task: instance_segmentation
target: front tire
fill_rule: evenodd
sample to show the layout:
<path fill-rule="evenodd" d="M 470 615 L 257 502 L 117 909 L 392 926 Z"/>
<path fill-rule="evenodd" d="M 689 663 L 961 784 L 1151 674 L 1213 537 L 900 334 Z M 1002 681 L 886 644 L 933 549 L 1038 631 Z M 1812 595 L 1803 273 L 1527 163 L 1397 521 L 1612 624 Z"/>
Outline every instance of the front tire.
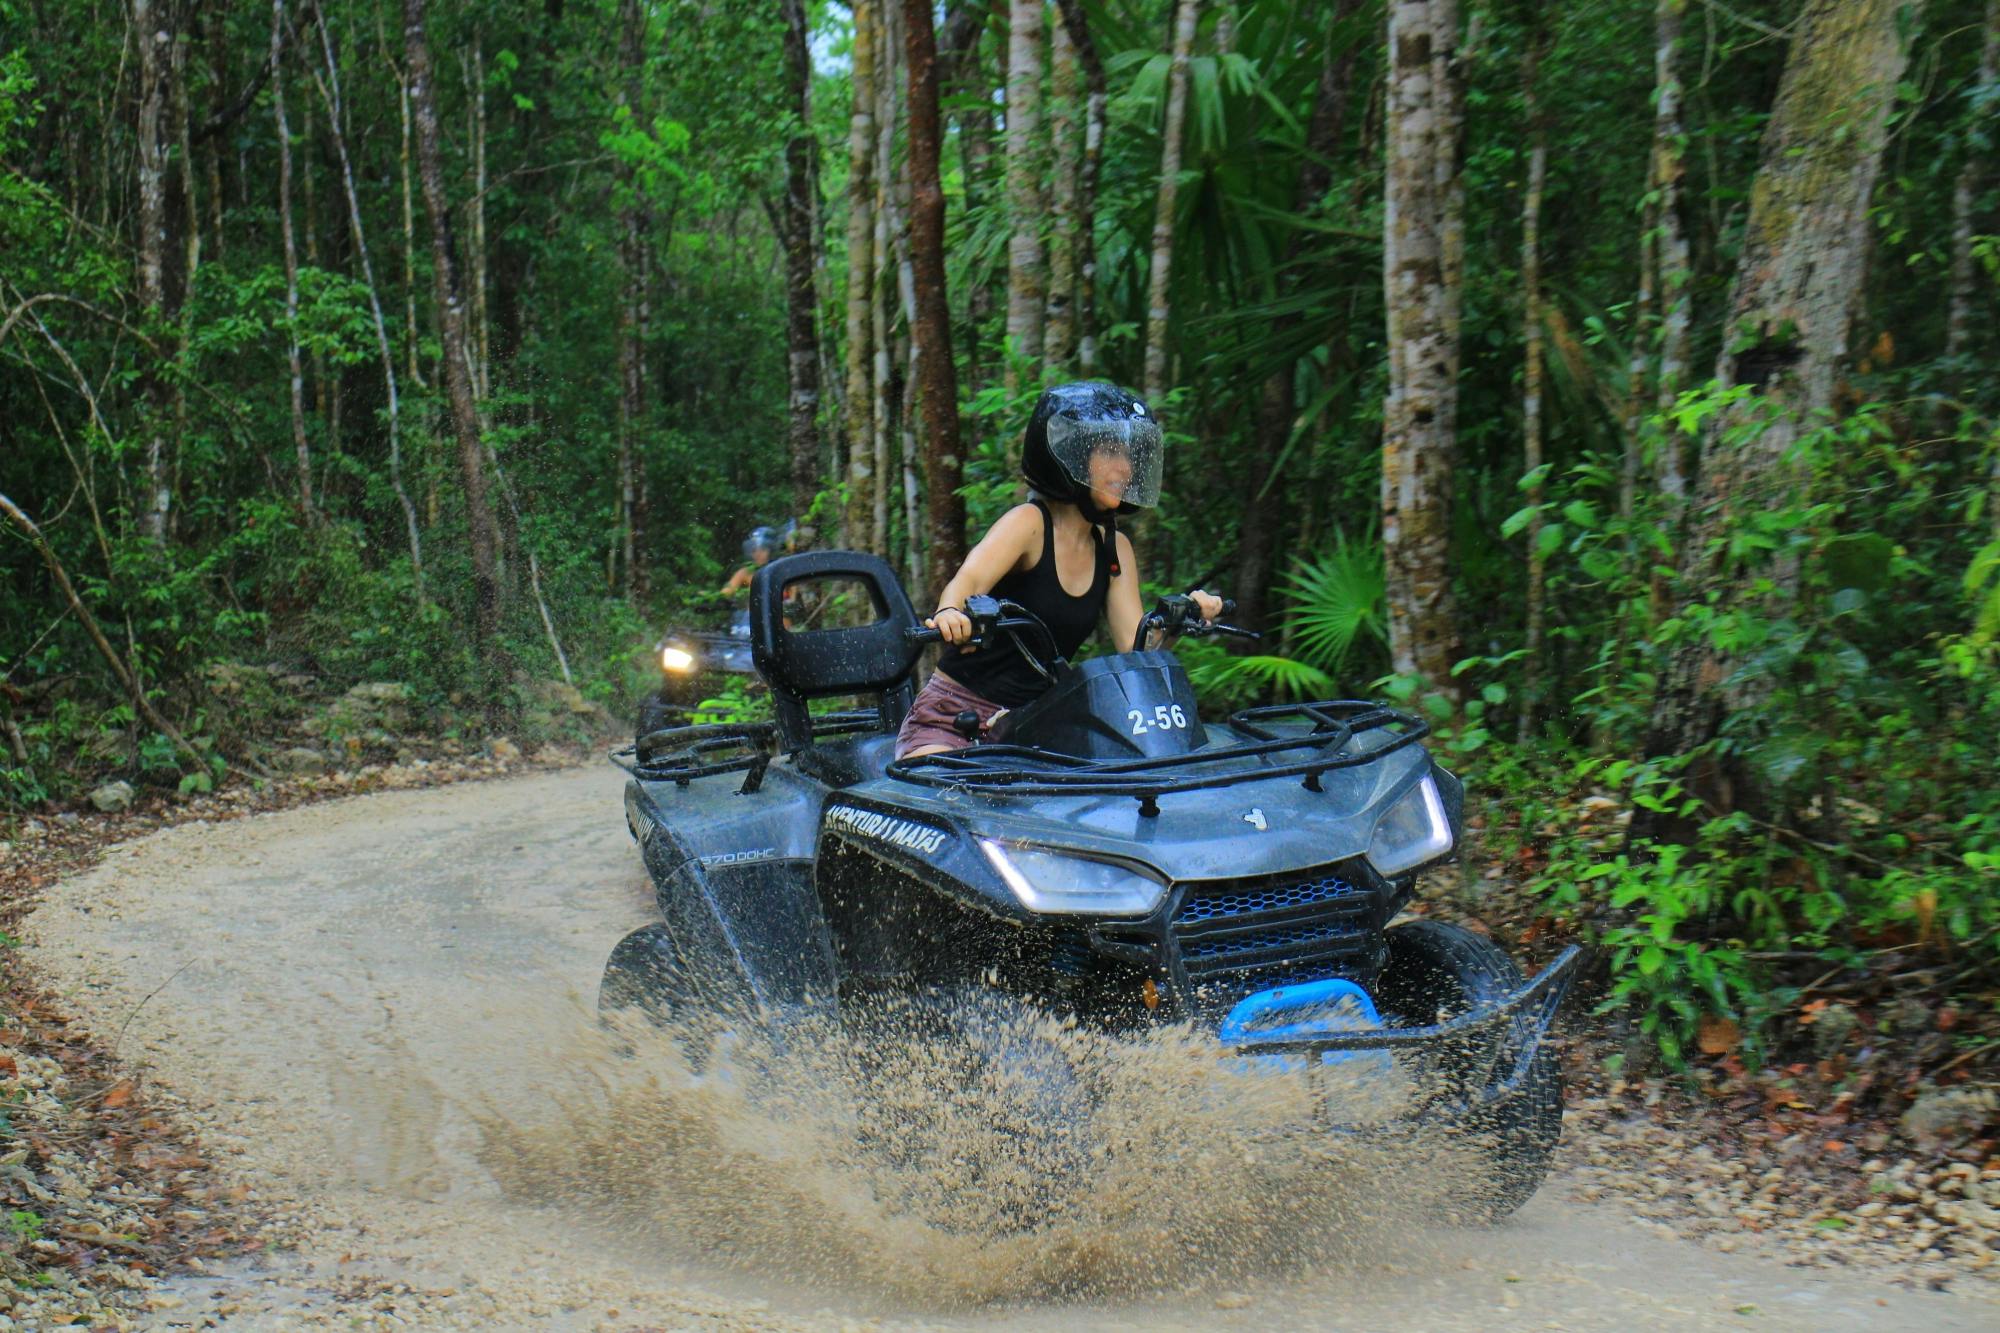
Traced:
<path fill-rule="evenodd" d="M 1392 928 L 1385 934 L 1390 954 L 1376 997 L 1407 1023 L 1426 1024 L 1446 1020 L 1517 991 L 1527 980 L 1515 962 L 1489 938 L 1453 923 L 1419 919 Z M 1498 1222 L 1523 1206 L 1545 1180 L 1562 1125 L 1564 1080 L 1554 1052 L 1545 1044 L 1538 1046 L 1520 1087 L 1500 1100 L 1473 1108 L 1460 1126 L 1487 1153 L 1487 1176 L 1458 1201 L 1462 1210 L 1487 1223 Z M 1454 1099 L 1476 1092 L 1472 1084 L 1482 1071 L 1471 1050 L 1446 1051 L 1425 1075 L 1439 1083 L 1439 1096 Z"/>

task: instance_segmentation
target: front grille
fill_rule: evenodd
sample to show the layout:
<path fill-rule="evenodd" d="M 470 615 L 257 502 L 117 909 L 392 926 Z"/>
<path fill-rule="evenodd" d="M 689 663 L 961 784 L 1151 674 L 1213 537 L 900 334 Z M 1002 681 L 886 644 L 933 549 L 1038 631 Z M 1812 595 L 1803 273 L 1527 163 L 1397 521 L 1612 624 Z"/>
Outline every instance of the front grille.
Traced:
<path fill-rule="evenodd" d="M 1340 976 L 1368 983 L 1380 968 L 1386 896 L 1371 889 L 1363 875 L 1327 871 L 1305 878 L 1191 884 L 1169 920 L 1169 932 L 1198 1009 L 1230 1004 L 1255 990 Z"/>

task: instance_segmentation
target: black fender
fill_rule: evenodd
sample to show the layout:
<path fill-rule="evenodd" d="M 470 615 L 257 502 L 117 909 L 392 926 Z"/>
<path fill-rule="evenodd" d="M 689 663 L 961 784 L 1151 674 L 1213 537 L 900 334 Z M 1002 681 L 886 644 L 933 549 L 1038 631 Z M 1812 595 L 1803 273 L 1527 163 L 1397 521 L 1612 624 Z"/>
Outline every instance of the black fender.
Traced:
<path fill-rule="evenodd" d="M 758 1012 L 782 1005 L 810 1004 L 831 999 L 836 986 L 833 953 L 807 861 L 772 859 L 710 864 L 710 858 L 686 860 L 657 882 L 663 929 L 671 939 L 676 962 L 705 1006 Z"/>

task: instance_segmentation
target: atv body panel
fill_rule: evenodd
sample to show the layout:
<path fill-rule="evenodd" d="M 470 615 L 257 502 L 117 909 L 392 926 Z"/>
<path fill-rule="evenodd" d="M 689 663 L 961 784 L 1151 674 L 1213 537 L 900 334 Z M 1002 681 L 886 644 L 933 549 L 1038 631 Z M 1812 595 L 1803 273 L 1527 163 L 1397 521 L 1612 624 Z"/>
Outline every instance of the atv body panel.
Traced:
<path fill-rule="evenodd" d="M 1424 869 L 1452 853 L 1463 788 L 1423 747 L 1420 721 L 1372 704 L 1334 702 L 1244 710 L 1221 722 L 1200 719 L 1185 671 L 1169 651 L 1116 654 L 1057 669 L 1051 690 L 1009 716 L 991 744 L 892 763 L 893 735 L 912 697 L 916 618 L 892 573 L 875 557 L 819 552 L 771 561 L 752 582 L 752 644 L 775 706 L 774 722 L 659 732 L 627 759 L 626 820 L 657 890 L 661 921 L 630 938 L 626 956 L 662 960 L 654 971 L 698 978 L 700 1002 L 765 1017 L 797 1005 L 834 1005 L 836 1013 L 877 991 L 964 996 L 997 989 L 1116 1033 L 1190 1019 L 1216 1032 L 1218 1054 L 1273 1065 L 1449 1061 L 1457 1084 L 1422 1113 L 1478 1116 L 1533 1085 L 1542 1102 L 1554 1072 L 1542 1042 L 1579 961 L 1573 948 L 1529 981 L 1488 943 L 1393 926 Z M 1132 894 L 1119 911 L 1031 910 L 1008 853 L 1113 869 Z M 863 583 L 876 619 L 842 628 L 791 629 L 782 612 L 787 584 L 824 576 Z M 1448 823 L 1450 837 L 1411 861 L 1381 843 L 1393 818 Z M 813 715 L 811 701 L 838 695 L 872 698 L 872 708 Z M 1427 959 L 1437 984 L 1389 969 L 1396 958 Z"/>

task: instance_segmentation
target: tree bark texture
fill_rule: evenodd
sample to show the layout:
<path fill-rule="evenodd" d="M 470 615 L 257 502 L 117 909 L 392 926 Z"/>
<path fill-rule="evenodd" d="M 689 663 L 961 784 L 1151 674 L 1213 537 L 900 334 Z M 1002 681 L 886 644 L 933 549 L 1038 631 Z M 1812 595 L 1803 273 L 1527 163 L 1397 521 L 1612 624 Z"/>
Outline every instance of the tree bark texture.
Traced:
<path fill-rule="evenodd" d="M 924 479 L 928 556 L 932 596 L 957 569 L 965 556 L 965 506 L 960 491 L 962 467 L 956 387 L 944 262 L 944 197 L 939 177 L 939 123 L 934 32 L 929 0 L 905 0 L 905 31 L 909 108 L 908 168 L 912 192 L 909 244 L 913 267 L 917 319 L 913 330 L 923 381 L 918 387 L 925 424 Z"/>
<path fill-rule="evenodd" d="M 1043 157 L 1039 140 L 1044 0 L 1011 0 L 1009 58 L 1006 88 L 1006 177 L 1010 230 L 1008 302 L 1005 331 L 1012 350 L 1005 381 L 1010 392 L 1019 387 L 1015 358 L 1036 363 L 1041 358 L 1048 278 L 1041 237 L 1046 208 L 1042 187 Z"/>
<path fill-rule="evenodd" d="M 443 371 L 466 504 L 469 548 L 472 559 L 478 647 L 482 659 L 492 663 L 499 629 L 500 594 L 497 567 L 497 528 L 487 488 L 472 375 L 464 299 L 459 283 L 449 200 L 446 192 L 434 88 L 434 72 L 426 35 L 424 0 L 403 0 L 405 60 L 408 65 L 420 179 L 432 231 L 433 287 Z"/>
<path fill-rule="evenodd" d="M 895 180 L 894 155 L 898 84 L 904 64 L 903 49 L 904 12 L 900 0 L 884 0 L 877 52 L 876 151 L 874 266 L 871 277 L 871 339 L 873 384 L 873 490 L 870 500 L 876 551 L 887 559 L 891 554 L 891 481 L 895 466 L 891 447 L 901 405 L 893 377 L 895 362 L 891 330 L 894 324 L 894 246 L 899 232 L 894 205 Z"/>
<path fill-rule="evenodd" d="M 1236 559 L 1234 598 L 1241 623 L 1261 627 L 1267 619 L 1273 553 L 1282 517 L 1271 470 L 1285 453 L 1297 422 L 1297 360 L 1287 354 L 1284 364 L 1266 377 L 1259 399 L 1255 441 L 1247 460 L 1246 492 Z M 1331 164 L 1343 140 L 1357 46 L 1346 30 L 1362 0 L 1339 0 L 1323 53 L 1302 163 L 1293 193 L 1293 213 L 1303 219 L 1319 202 L 1331 186 Z M 1298 267 L 1308 232 L 1302 229 L 1292 231 L 1277 267 L 1276 286 L 1280 297 L 1294 295 L 1300 283 Z M 1287 308 L 1272 320 L 1273 337 L 1284 337 L 1300 327 L 1301 315 Z"/>
<path fill-rule="evenodd" d="M 1973 253 L 1976 198 L 1992 162 L 1996 120 L 2000 121 L 2000 31 L 2000 0 L 1988 0 L 1983 28 L 1981 60 L 1965 120 L 1964 159 L 1954 185 L 1952 247 L 1946 353 L 1951 358 L 1964 357 L 1971 348 L 1977 275 Z"/>
<path fill-rule="evenodd" d="M 1097 266 L 1095 243 L 1096 204 L 1108 107 L 1108 83 L 1102 60 L 1091 34 L 1081 0 L 1058 0 L 1061 22 L 1073 46 L 1086 88 L 1083 149 L 1077 169 L 1077 188 L 1072 244 L 1076 274 L 1072 321 L 1076 337 L 1076 359 L 1080 371 L 1087 376 L 1097 369 L 1096 290 Z"/>
<path fill-rule="evenodd" d="M 286 345 L 289 377 L 289 394 L 299 512 L 310 522 L 314 514 L 311 453 L 305 418 L 303 366 L 297 333 L 298 303 L 298 264 L 292 213 L 292 158 L 282 66 L 285 24 L 284 0 L 273 0 L 270 52 L 272 100 L 279 160 L 279 216 L 285 274 Z"/>
<path fill-rule="evenodd" d="M 1450 151 L 1446 138 L 1451 98 L 1438 81 L 1451 62 L 1437 53 L 1452 42 L 1454 5 L 1433 0 L 1392 0 L 1389 7 L 1384 239 L 1389 385 L 1384 411 L 1382 462 L 1382 523 L 1392 667 L 1456 702 L 1459 693 L 1449 670 L 1459 655 L 1450 548 L 1455 448 L 1456 350 L 1455 301 L 1445 263 L 1445 217 L 1449 194 L 1441 185 L 1439 159 Z"/>
<path fill-rule="evenodd" d="M 1537 33 L 1524 60 L 1523 93 L 1530 138 L 1528 175 L 1522 215 L 1522 282 L 1524 294 L 1522 422 L 1525 472 L 1532 477 L 1526 496 L 1533 511 L 1528 524 L 1524 696 L 1520 702 L 1518 739 L 1525 744 L 1533 733 L 1539 699 L 1546 610 L 1546 560 L 1540 540 L 1545 523 L 1540 509 L 1546 490 L 1538 474 L 1543 462 L 1543 311 L 1540 228 L 1547 169 L 1547 125 L 1542 112 L 1537 81 L 1544 39 Z"/>
<path fill-rule="evenodd" d="M 1692 268 L 1688 230 L 1683 213 L 1684 155 L 1683 90 L 1678 71 L 1678 48 L 1686 0 L 1659 0 L 1656 12 L 1656 112 L 1653 154 L 1653 185 L 1657 222 L 1654 239 L 1658 302 L 1661 310 L 1660 353 L 1657 404 L 1664 414 L 1687 386 L 1692 319 Z M 1659 488 L 1677 510 L 1686 493 L 1685 441 L 1669 421 L 1663 433 L 1654 472 Z"/>
<path fill-rule="evenodd" d="M 1898 0 L 1810 0 L 1794 34 L 1774 109 L 1766 126 L 1716 375 L 1721 384 L 1752 389 L 1749 399 L 1715 412 L 1704 424 L 1699 474 L 1679 568 L 1681 597 L 1722 612 L 1749 605 L 1742 594 L 1755 580 L 1727 567 L 1728 536 L 1749 516 L 1797 502 L 1805 473 L 1793 449 L 1816 415 L 1829 411 L 1849 349 L 1849 331 L 1865 275 L 1869 235 L 1868 206 L 1880 165 L 1887 116 L 1908 55 L 1897 32 Z M 1754 708 L 1769 693 L 1769 680 L 1735 670 L 1737 661 L 1696 635 L 1676 646 L 1657 694 L 1646 747 L 1650 754 L 1686 754 L 1714 739 L 1727 712 Z M 1781 562 L 1761 572 L 1776 604 L 1787 604 L 1796 593 L 1798 570 Z M 1718 805 L 1733 805 L 1732 775 L 1718 769 L 1711 779 L 1697 775 L 1697 789 Z"/>
<path fill-rule="evenodd" d="M 785 24 L 786 111 L 795 119 L 786 146 L 786 190 L 783 210 L 786 258 L 789 436 L 793 511 L 804 524 L 817 492 L 821 473 L 818 415 L 820 391 L 815 272 L 817 200 L 817 157 L 811 124 L 808 32 L 803 0 L 781 0 Z"/>
<path fill-rule="evenodd" d="M 620 382 L 618 449 L 619 521 L 623 595 L 630 601 L 638 592 L 637 489 L 637 433 L 643 413 L 643 334 L 639 322 L 643 261 L 643 210 L 633 166 L 621 162 L 617 174 L 620 190 L 620 259 L 622 286 L 619 307 L 619 348 Z M 620 0 L 620 62 L 623 78 L 619 102 L 636 124 L 643 113 L 640 102 L 640 70 L 643 57 L 643 9 L 637 0 Z"/>
<path fill-rule="evenodd" d="M 874 479 L 872 383 L 873 233 L 874 152 L 876 132 L 874 112 L 880 0 L 854 0 L 851 60 L 852 100 L 849 119 L 845 395 L 844 409 L 848 454 L 847 492 L 843 541 L 853 550 L 874 550 L 876 541 L 871 522 Z"/>
<path fill-rule="evenodd" d="M 134 39 L 138 49 L 139 82 L 137 101 L 137 298 L 146 322 L 157 331 L 172 322 L 175 312 L 168 308 L 165 267 L 170 246 L 167 190 L 169 117 L 176 19 L 175 0 L 132 0 L 131 11 Z M 156 350 L 143 378 L 142 390 L 148 406 L 144 460 L 147 492 L 142 513 L 143 533 L 156 545 L 164 546 L 172 495 L 165 439 L 172 398 L 158 364 L 161 353 Z"/>
<path fill-rule="evenodd" d="M 1151 244 L 1144 368 L 1144 393 L 1152 402 L 1163 398 L 1168 388 L 1170 362 L 1167 343 L 1171 309 L 1171 282 L 1177 204 L 1191 55 L 1199 14 L 1199 0 L 1177 0 L 1172 51 L 1168 73 L 1160 174 Z"/>

